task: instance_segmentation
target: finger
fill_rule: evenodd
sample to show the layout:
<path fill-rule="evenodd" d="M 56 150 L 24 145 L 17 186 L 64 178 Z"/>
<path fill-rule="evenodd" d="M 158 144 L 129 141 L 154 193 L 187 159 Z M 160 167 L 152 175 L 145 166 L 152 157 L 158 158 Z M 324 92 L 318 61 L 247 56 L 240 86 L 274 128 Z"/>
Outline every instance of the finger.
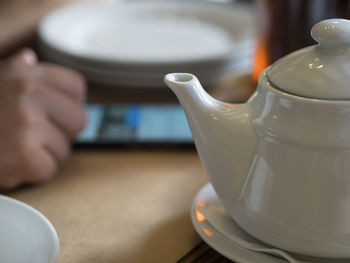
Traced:
<path fill-rule="evenodd" d="M 12 189 L 18 186 L 22 181 L 23 176 L 23 172 L 20 172 L 17 158 L 14 156 L 13 151 L 13 144 L 11 148 L 9 144 L 9 143 L 0 142 L 1 148 L 3 151 L 0 155 L 0 189 Z"/>
<path fill-rule="evenodd" d="M 7 114 L 8 119 L 7 124 L 2 131 L 2 137 L 0 137 L 0 150 L 3 142 L 3 136 L 11 138 L 16 136 L 20 138 L 25 137 L 42 145 L 53 155 L 55 159 L 61 162 L 68 158 L 70 154 L 70 142 L 68 137 L 53 122 L 49 120 L 46 114 L 41 111 L 36 107 L 31 106 L 31 102 L 23 102 L 22 104 L 18 104 L 14 107 L 11 105 Z M 0 110 L 0 120 L 2 114 Z"/>
<path fill-rule="evenodd" d="M 32 94 L 31 98 L 33 105 L 31 106 L 39 106 L 43 112 L 45 112 L 48 118 L 60 128 L 69 138 L 73 138 L 84 128 L 86 121 L 86 115 L 84 110 L 82 106 L 61 93 L 47 87 L 37 84 Z"/>
<path fill-rule="evenodd" d="M 25 136 L 22 132 L 21 136 L 14 137 L 6 143 L 2 145 L 7 153 L 6 155 L 0 154 L 0 188 L 11 189 L 18 186 L 23 183 L 35 183 L 47 181 L 49 179 L 56 173 L 58 165 L 50 153 L 46 151 L 39 141 L 35 141 L 29 136 Z"/>
<path fill-rule="evenodd" d="M 39 131 L 35 131 L 35 135 L 38 141 L 40 140 L 43 146 L 58 162 L 62 162 L 66 160 L 69 156 L 71 151 L 70 148 L 70 142 L 66 135 L 57 127 L 53 123 L 48 120 L 45 120 L 42 126 Z"/>
<path fill-rule="evenodd" d="M 7 173 L 2 173 L 0 176 L 0 190 L 10 190 L 15 188 L 19 186 L 22 182 L 22 178 L 18 176 L 14 172 L 13 170 L 12 170 Z"/>
<path fill-rule="evenodd" d="M 16 79 L 25 80 L 33 82 L 41 82 L 48 87 L 53 88 L 76 101 L 82 104 L 85 102 L 86 94 L 86 83 L 82 75 L 72 70 L 56 65 L 44 63 L 37 63 L 37 58 L 34 52 L 29 49 L 24 49 L 15 55 L 2 63 L 1 66 L 4 67 L 4 75 L 5 79 Z M 33 68 L 32 65 L 36 65 Z M 0 75 L 2 75 L 1 71 Z"/>
<path fill-rule="evenodd" d="M 58 167 L 57 163 L 52 155 L 41 145 L 37 143 L 27 143 L 23 146 L 20 152 L 21 156 L 23 168 L 25 171 L 22 175 L 22 182 L 27 183 L 37 183 L 44 182 L 52 178 L 57 171 Z"/>
<path fill-rule="evenodd" d="M 82 75 L 74 71 L 57 65 L 43 63 L 38 65 L 37 69 L 39 72 L 40 77 L 45 84 L 55 88 L 59 91 L 69 96 L 73 99 L 81 103 L 85 102 L 86 92 L 86 84 L 85 80 Z"/>
<path fill-rule="evenodd" d="M 29 65 L 33 65 L 37 64 L 38 59 L 36 54 L 33 50 L 28 48 L 24 48 L 18 52 L 14 56 L 9 58 L 8 61 L 13 64 L 15 64 L 22 65 L 20 64 Z"/>

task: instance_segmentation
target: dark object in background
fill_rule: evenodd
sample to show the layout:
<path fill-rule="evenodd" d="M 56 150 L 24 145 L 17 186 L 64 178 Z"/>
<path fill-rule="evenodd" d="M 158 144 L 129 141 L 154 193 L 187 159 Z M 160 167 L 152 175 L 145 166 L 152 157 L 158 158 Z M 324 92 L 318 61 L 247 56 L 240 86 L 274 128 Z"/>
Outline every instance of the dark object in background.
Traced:
<path fill-rule="evenodd" d="M 258 13 L 257 18 L 257 44 L 254 59 L 252 77 L 256 83 L 260 73 L 268 66 L 285 55 L 301 48 L 315 44 L 310 35 L 311 27 L 322 20 L 330 18 L 350 18 L 350 0 L 256 0 Z"/>
<path fill-rule="evenodd" d="M 194 146 L 192 136 L 182 107 L 178 104 L 171 104 L 167 103 L 159 104 L 116 103 L 108 104 L 86 104 L 85 107 L 89 120 L 84 130 L 78 136 L 74 144 L 75 149 L 120 149 L 121 147 L 131 149 L 189 149 L 193 150 Z"/>

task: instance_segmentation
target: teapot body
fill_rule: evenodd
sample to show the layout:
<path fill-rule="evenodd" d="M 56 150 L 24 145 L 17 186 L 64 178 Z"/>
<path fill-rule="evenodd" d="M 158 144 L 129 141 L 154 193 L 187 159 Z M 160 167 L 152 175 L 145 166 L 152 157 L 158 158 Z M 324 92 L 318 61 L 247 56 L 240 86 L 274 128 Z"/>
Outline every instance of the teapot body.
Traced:
<path fill-rule="evenodd" d="M 265 243 L 296 253 L 319 257 L 340 258 L 350 258 L 350 101 L 344 100 L 322 100 L 305 98 L 289 94 L 272 87 L 265 72 L 263 73 L 256 91 L 247 103 L 252 124 L 256 137 L 255 154 L 237 201 L 230 204 L 226 202 L 225 206 L 240 226 L 249 233 Z"/>
<path fill-rule="evenodd" d="M 213 186 L 224 207 L 244 230 L 261 241 L 271 245 L 294 253 L 317 257 L 332 258 L 350 258 L 350 100 L 315 99 L 294 95 L 275 88 L 268 79 L 268 68 L 260 77 L 258 88 L 249 100 L 243 104 L 228 104 L 217 100 L 206 93 L 195 76 L 187 73 L 173 73 L 165 76 L 165 81 L 178 97 L 187 117 L 199 156 Z"/>

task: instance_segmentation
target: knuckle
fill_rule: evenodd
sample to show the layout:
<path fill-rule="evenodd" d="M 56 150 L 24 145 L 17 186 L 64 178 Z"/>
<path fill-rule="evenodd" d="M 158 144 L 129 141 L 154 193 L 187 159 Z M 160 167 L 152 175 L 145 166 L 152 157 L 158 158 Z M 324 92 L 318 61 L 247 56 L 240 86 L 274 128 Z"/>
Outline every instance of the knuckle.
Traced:
<path fill-rule="evenodd" d="M 38 127 L 41 123 L 43 120 L 41 119 L 43 119 L 40 114 L 34 111 L 29 108 L 24 106 L 23 104 L 19 103 L 16 108 L 16 112 L 15 115 L 20 126 L 25 127 Z"/>
<path fill-rule="evenodd" d="M 10 59 L 6 61 L 2 64 L 3 71 L 4 70 L 8 72 L 18 69 L 19 67 L 18 63 L 14 59 Z"/>
<path fill-rule="evenodd" d="M 15 188 L 19 186 L 21 182 L 19 178 L 14 176 L 10 176 L 2 183 L 1 188 L 3 189 L 10 190 Z"/>
<path fill-rule="evenodd" d="M 51 159 L 45 158 L 45 160 L 41 160 L 42 162 L 39 168 L 36 166 L 36 172 L 38 179 L 39 182 L 44 182 L 50 179 L 54 176 L 58 169 L 56 162 Z"/>
<path fill-rule="evenodd" d="M 77 94 L 79 98 L 84 98 L 87 90 L 85 79 L 79 74 L 74 74 L 74 78 L 75 88 Z"/>
<path fill-rule="evenodd" d="M 82 109 L 84 108 L 79 107 L 75 114 L 76 114 L 74 124 L 73 128 L 72 126 L 71 129 L 72 137 L 74 137 L 84 128 L 86 124 L 88 119 L 87 116 L 86 112 Z"/>
<path fill-rule="evenodd" d="M 84 93 L 86 90 L 86 82 L 83 76 L 79 74 L 76 74 L 76 81 L 77 85 L 79 88 L 81 93 Z"/>
<path fill-rule="evenodd" d="M 64 161 L 68 159 L 71 154 L 71 151 L 70 144 L 69 140 L 67 140 L 65 139 L 64 141 L 60 143 L 59 148 L 60 146 L 58 159 L 61 161 Z"/>
<path fill-rule="evenodd" d="M 54 160 L 47 156 L 45 152 L 40 149 L 38 145 L 34 145 L 27 137 L 23 137 L 19 142 L 18 148 L 19 160 L 22 163 L 26 170 L 27 175 L 32 178 L 37 182 L 43 182 L 49 179 L 56 173 L 57 169 L 57 165 Z"/>
<path fill-rule="evenodd" d="M 18 138 L 17 143 L 17 151 L 19 159 L 20 162 L 24 162 L 22 163 L 27 166 L 29 164 L 30 164 L 35 157 L 34 156 L 34 149 L 33 145 L 28 137 L 28 136 L 23 135 L 21 138 Z"/>
<path fill-rule="evenodd" d="M 78 132 L 82 130 L 86 125 L 88 120 L 87 114 L 82 108 L 80 111 L 80 119 L 79 117 L 80 122 L 78 126 L 79 130 L 78 128 Z"/>
<path fill-rule="evenodd" d="M 71 143 L 67 142 L 64 144 L 64 148 L 62 156 L 62 160 L 66 160 L 70 157 L 71 153 L 71 149 L 70 144 Z"/>
<path fill-rule="evenodd" d="M 21 77 L 17 77 L 17 78 L 13 80 L 13 88 L 16 92 L 18 94 L 28 94 L 34 91 L 36 87 L 35 83 L 30 79 L 29 78 Z"/>
<path fill-rule="evenodd" d="M 85 111 L 81 110 L 79 119 L 78 119 L 77 123 L 77 127 L 76 134 L 80 132 L 82 130 L 83 130 L 86 125 L 87 121 L 87 115 Z"/>
<path fill-rule="evenodd" d="M 9 189 L 13 189 L 19 186 L 21 182 L 20 181 L 18 178 L 14 177 L 12 177 L 11 180 L 8 181 L 7 186 Z"/>

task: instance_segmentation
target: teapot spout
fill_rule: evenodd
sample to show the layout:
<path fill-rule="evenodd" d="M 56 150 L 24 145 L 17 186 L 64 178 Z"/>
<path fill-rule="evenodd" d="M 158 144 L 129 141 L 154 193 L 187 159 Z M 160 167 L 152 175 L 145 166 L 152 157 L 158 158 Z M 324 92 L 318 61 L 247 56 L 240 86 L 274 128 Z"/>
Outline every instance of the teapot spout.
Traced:
<path fill-rule="evenodd" d="M 202 87 L 199 81 L 194 75 L 186 73 L 174 73 L 165 75 L 164 82 L 171 88 L 178 98 L 185 112 L 199 156 L 218 195 L 223 202 L 223 204 L 228 211 L 233 211 L 231 206 L 235 206 L 238 200 L 246 178 L 249 172 L 251 162 L 254 155 L 255 145 L 257 140 L 255 130 L 252 125 L 248 104 L 231 104 L 222 102 L 210 96 Z"/>
<path fill-rule="evenodd" d="M 171 73 L 173 74 L 168 74 L 164 77 L 164 81 L 175 94 L 178 98 L 182 106 L 187 108 L 186 104 L 189 103 L 193 104 L 196 101 L 195 105 L 203 107 L 208 106 L 210 107 L 213 104 L 215 99 L 210 96 L 205 91 L 202 87 L 198 79 L 193 75 L 189 73 Z"/>

